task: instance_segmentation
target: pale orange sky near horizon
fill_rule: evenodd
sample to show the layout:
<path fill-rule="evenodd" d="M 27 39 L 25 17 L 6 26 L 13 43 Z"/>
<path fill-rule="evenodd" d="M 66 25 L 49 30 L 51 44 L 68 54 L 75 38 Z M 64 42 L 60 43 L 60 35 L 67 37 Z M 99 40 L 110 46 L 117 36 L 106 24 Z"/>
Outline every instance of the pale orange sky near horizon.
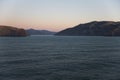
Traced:
<path fill-rule="evenodd" d="M 52 0 L 1 0 L 0 3 L 0 25 L 4 25 L 13 26 L 21 28 L 28 29 L 30 28 L 43 30 L 58 31 L 71 27 L 75 26 L 81 23 L 84 23 L 92 21 L 120 21 L 120 15 L 119 17 L 120 11 L 120 0 L 92 0 L 92 2 L 88 0 L 68 0 L 70 1 L 64 0 L 58 0 L 60 1 Z"/>

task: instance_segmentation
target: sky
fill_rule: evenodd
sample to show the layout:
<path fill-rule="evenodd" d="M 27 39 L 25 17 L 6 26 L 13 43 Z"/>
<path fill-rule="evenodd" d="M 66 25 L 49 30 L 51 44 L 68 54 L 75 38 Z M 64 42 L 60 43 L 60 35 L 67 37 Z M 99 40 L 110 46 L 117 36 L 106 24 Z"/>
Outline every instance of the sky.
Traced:
<path fill-rule="evenodd" d="M 60 31 L 67 28 L 72 27 L 79 24 L 94 21 L 120 21 L 120 0 L 0 0 L 0 25 L 4 25 L 13 26 L 20 28 L 28 29 L 30 28 L 44 30 L 56 31 Z"/>

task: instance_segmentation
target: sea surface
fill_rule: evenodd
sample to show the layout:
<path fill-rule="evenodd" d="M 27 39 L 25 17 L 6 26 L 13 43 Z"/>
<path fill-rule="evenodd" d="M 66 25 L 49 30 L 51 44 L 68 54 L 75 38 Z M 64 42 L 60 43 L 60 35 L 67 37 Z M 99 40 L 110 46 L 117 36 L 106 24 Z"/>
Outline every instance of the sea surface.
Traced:
<path fill-rule="evenodd" d="M 94 36 L 90 37 L 86 36 L 30 36 L 28 37 L 0 37 L 0 80 L 120 80 L 120 37 L 104 37 L 100 36 L 98 37 Z"/>

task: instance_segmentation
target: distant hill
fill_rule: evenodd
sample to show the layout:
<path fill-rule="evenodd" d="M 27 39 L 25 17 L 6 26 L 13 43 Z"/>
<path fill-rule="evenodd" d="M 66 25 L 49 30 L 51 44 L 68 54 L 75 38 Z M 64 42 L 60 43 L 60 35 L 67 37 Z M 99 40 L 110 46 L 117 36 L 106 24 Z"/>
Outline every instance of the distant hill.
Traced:
<path fill-rule="evenodd" d="M 63 36 L 120 36 L 120 22 L 106 21 L 94 21 L 92 22 L 91 22 L 83 24 L 78 25 L 72 28 L 69 28 L 59 32 L 54 35 Z"/>
<path fill-rule="evenodd" d="M 37 30 L 33 29 L 29 29 L 25 31 L 30 35 L 53 35 L 57 32 L 54 32 L 46 30 Z"/>
<path fill-rule="evenodd" d="M 27 34 L 25 30 L 23 29 L 17 28 L 10 26 L 0 26 L 0 37 L 7 37 L 5 36 L 12 37 L 23 37 L 27 36 Z"/>

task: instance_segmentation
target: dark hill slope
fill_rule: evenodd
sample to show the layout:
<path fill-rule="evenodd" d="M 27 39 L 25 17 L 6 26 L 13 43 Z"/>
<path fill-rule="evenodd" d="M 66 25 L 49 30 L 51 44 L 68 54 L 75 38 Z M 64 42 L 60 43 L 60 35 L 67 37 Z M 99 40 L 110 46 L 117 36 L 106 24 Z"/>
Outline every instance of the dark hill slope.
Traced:
<path fill-rule="evenodd" d="M 2 37 L 6 36 L 13 37 L 23 37 L 27 36 L 27 34 L 25 30 L 23 29 L 21 29 L 9 26 L 0 26 L 0 36 Z"/>
<path fill-rule="evenodd" d="M 105 21 L 101 21 L 97 22 L 99 21 L 95 21 L 93 22 L 88 23 L 84 24 L 81 24 L 76 26 L 72 28 L 69 28 L 59 32 L 56 34 L 54 35 L 65 36 L 120 36 L 120 22 Z"/>

